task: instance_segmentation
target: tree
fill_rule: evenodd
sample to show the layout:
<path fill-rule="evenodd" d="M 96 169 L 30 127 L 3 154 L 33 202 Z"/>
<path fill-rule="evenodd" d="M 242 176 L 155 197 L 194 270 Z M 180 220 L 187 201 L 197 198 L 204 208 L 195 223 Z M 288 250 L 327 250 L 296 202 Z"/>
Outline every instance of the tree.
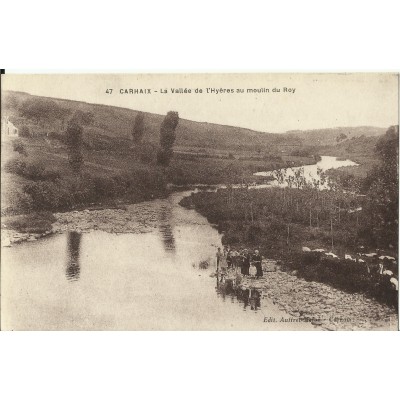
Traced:
<path fill-rule="evenodd" d="M 375 150 L 381 161 L 379 166 L 373 175 L 368 177 L 369 192 L 367 197 L 368 201 L 366 207 L 367 222 L 371 235 L 379 246 L 385 247 L 390 244 L 397 247 L 398 241 L 398 154 L 399 132 L 399 125 L 389 128 L 384 136 L 380 138 L 376 145 Z"/>
<path fill-rule="evenodd" d="M 66 132 L 67 139 L 68 153 L 68 157 L 70 165 L 72 169 L 77 175 L 81 176 L 81 172 L 83 164 L 83 156 L 82 152 L 83 146 L 83 128 L 74 118 L 69 121 Z"/>
<path fill-rule="evenodd" d="M 144 134 L 144 113 L 142 112 L 138 112 L 135 118 L 134 125 L 132 131 L 132 139 L 135 144 L 139 144 L 141 141 Z"/>
<path fill-rule="evenodd" d="M 168 166 L 173 155 L 173 146 L 176 137 L 175 130 L 179 122 L 179 117 L 178 112 L 169 111 L 163 121 L 160 128 L 160 148 L 157 155 L 157 161 L 159 165 Z"/>

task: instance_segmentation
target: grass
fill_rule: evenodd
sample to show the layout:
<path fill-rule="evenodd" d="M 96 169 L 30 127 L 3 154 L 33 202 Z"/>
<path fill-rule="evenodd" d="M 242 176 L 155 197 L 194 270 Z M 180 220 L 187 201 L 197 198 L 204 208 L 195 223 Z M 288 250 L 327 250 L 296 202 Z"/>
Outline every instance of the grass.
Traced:
<path fill-rule="evenodd" d="M 107 137 L 129 140 L 134 121 L 138 111 L 130 109 L 61 99 L 50 99 L 39 96 L 33 96 L 23 92 L 4 92 L 2 107 L 5 115 L 9 115 L 16 127 L 28 126 L 33 134 L 39 134 L 62 131 L 65 127 L 65 123 L 76 110 L 87 113 L 91 113 L 93 120 L 86 130 L 92 137 L 101 138 L 105 141 Z M 283 136 L 278 134 L 259 132 L 248 129 L 209 123 L 192 121 L 181 119 L 176 131 L 176 146 L 220 149 L 232 151 L 240 151 L 244 150 L 255 152 L 260 149 L 267 149 L 277 145 L 291 143 L 297 144 L 298 140 L 287 135 Z M 146 140 L 157 145 L 159 141 L 160 128 L 164 115 L 145 113 L 144 126 Z M 48 103 L 46 107 L 50 106 L 57 112 L 49 116 L 45 114 L 40 118 L 27 118 L 26 112 L 29 106 L 37 106 L 44 103 Z"/>

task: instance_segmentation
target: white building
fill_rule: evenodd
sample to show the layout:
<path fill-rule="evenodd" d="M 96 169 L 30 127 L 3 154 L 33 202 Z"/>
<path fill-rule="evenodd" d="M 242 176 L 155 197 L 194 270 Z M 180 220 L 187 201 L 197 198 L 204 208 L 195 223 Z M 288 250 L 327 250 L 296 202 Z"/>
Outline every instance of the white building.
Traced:
<path fill-rule="evenodd" d="M 10 120 L 8 116 L 4 116 L 1 120 L 1 140 L 5 140 L 18 137 L 19 131 Z"/>

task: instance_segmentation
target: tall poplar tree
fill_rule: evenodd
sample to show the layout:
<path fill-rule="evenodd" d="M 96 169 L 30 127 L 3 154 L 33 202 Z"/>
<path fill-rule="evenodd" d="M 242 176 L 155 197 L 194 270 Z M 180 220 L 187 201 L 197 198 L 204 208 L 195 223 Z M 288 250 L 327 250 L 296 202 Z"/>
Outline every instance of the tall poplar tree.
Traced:
<path fill-rule="evenodd" d="M 178 112 L 169 111 L 163 121 L 160 128 L 160 148 L 157 155 L 157 164 L 164 166 L 168 166 L 172 158 L 173 154 L 173 147 L 176 137 L 175 130 L 179 122 L 179 117 Z"/>

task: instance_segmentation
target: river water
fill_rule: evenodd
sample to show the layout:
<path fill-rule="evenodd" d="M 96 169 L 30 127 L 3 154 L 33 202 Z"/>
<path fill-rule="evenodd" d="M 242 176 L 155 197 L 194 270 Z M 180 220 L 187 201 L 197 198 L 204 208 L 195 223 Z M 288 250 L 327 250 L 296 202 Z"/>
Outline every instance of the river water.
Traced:
<path fill-rule="evenodd" d="M 324 172 L 330 169 L 335 169 L 343 167 L 352 166 L 357 166 L 358 164 L 348 159 L 344 160 L 339 160 L 335 157 L 327 156 L 321 156 L 321 160 L 315 164 L 297 167 L 282 169 L 280 171 L 284 172 L 286 177 L 293 177 L 298 170 L 303 169 L 304 173 L 304 177 L 307 183 L 312 183 L 314 179 L 319 179 L 318 174 L 318 170 Z M 287 186 L 286 181 L 279 185 L 277 181 L 275 180 L 271 181 L 264 185 L 257 185 L 257 187 L 280 186 Z M 264 176 L 266 177 L 273 176 L 274 172 L 272 171 L 266 172 L 258 172 L 253 175 L 260 176 Z M 328 183 L 320 186 L 322 188 L 328 188 Z"/>
<path fill-rule="evenodd" d="M 147 232 L 116 234 L 97 230 L 85 233 L 67 232 L 46 237 L 37 241 L 23 243 L 2 249 L 1 318 L 3 330 L 231 330 L 314 329 L 307 323 L 284 324 L 264 322 L 264 318 L 272 317 L 278 320 L 291 317 L 259 293 L 256 301 L 225 293 L 217 283 L 216 278 L 210 276 L 215 270 L 215 253 L 221 242 L 221 235 L 198 212 L 180 207 L 178 201 L 191 192 L 172 193 L 167 199 L 161 199 L 128 206 L 128 213 L 153 215 L 152 223 L 147 225 Z M 208 269 L 199 269 L 199 263 L 206 260 L 210 263 Z"/>

